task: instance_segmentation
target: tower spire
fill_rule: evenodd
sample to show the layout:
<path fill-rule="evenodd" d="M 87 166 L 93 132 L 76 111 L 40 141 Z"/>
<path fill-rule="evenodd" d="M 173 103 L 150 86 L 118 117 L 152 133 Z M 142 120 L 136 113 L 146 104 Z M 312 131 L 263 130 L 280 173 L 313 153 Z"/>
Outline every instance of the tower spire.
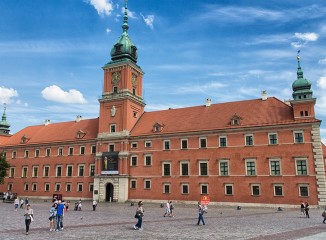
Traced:
<path fill-rule="evenodd" d="M 10 131 L 9 126 L 10 128 L 10 124 L 7 122 L 6 115 L 6 103 L 3 104 L 4 109 L 2 117 L 2 121 L 0 123 L 0 135 L 8 135 Z"/>
<path fill-rule="evenodd" d="M 297 79 L 303 78 L 303 73 L 301 68 L 300 59 L 301 59 L 300 56 L 300 50 L 298 50 L 297 55 L 298 68 L 297 71 Z"/>
<path fill-rule="evenodd" d="M 124 21 L 122 26 L 123 30 L 123 32 L 127 34 L 128 32 L 129 27 L 128 24 L 128 8 L 127 6 L 128 0 L 125 0 L 125 7 L 123 21 Z"/>

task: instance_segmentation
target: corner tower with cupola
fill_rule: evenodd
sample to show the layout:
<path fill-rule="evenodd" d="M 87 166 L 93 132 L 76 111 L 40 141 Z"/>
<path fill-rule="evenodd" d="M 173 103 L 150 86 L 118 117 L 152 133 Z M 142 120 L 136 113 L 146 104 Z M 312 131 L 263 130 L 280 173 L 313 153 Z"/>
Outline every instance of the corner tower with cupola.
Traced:
<path fill-rule="evenodd" d="M 9 134 L 10 130 L 10 125 L 7 121 L 6 114 L 6 104 L 4 104 L 4 109 L 1 122 L 0 123 L 0 135 L 11 135 Z"/>
<path fill-rule="evenodd" d="M 142 81 L 143 71 L 137 64 L 137 48 L 132 42 L 128 33 L 128 15 L 127 0 L 125 0 L 125 4 L 122 28 L 123 30 L 122 34 L 112 48 L 111 53 L 111 61 L 106 64 L 103 68 L 104 72 L 104 80 L 102 96 L 99 100 L 100 106 L 98 137 L 97 139 L 96 174 L 94 181 L 94 199 L 101 201 L 126 201 L 128 197 L 128 167 L 129 145 L 128 140 L 131 130 L 140 118 L 144 111 L 145 104 L 142 97 Z"/>

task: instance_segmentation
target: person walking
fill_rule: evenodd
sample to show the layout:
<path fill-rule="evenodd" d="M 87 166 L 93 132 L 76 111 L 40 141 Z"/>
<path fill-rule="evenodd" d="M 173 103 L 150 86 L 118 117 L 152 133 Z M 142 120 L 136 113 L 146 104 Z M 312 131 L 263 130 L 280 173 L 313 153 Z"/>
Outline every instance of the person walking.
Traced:
<path fill-rule="evenodd" d="M 201 220 L 204 226 L 205 225 L 205 221 L 204 220 L 203 215 L 205 211 L 203 205 L 200 204 L 200 202 L 198 202 L 198 211 L 199 215 L 197 225 L 201 224 L 200 223 Z"/>
<path fill-rule="evenodd" d="M 20 199 L 16 198 L 14 200 L 14 205 L 15 211 L 17 211 L 19 204 L 19 200 Z"/>
<path fill-rule="evenodd" d="M 60 200 L 59 199 L 57 207 L 56 220 L 56 229 L 55 231 L 63 230 L 63 224 L 64 208 L 64 204 L 60 202 L 62 201 Z"/>
<path fill-rule="evenodd" d="M 165 217 L 167 214 L 169 217 L 170 213 L 170 205 L 168 200 L 165 207 L 165 212 L 163 217 Z"/>
<path fill-rule="evenodd" d="M 172 203 L 172 201 L 169 202 L 170 210 L 170 217 L 174 217 L 173 213 L 174 207 Z"/>
<path fill-rule="evenodd" d="M 92 205 L 93 207 L 93 211 L 95 211 L 97 206 L 97 202 L 94 198 Z"/>
<path fill-rule="evenodd" d="M 304 218 L 305 216 L 305 205 L 303 201 L 302 200 L 300 204 L 301 214 Z"/>
<path fill-rule="evenodd" d="M 27 204 L 26 207 L 26 209 L 24 213 L 25 218 L 26 234 L 27 236 L 29 233 L 29 227 L 31 222 L 33 218 L 33 208 L 32 210 L 29 204 Z"/>
<path fill-rule="evenodd" d="M 25 205 L 27 206 L 29 204 L 29 200 L 27 196 L 25 200 Z"/>
<path fill-rule="evenodd" d="M 21 197 L 20 202 L 20 208 L 23 209 L 24 203 L 24 201 Z"/>
<path fill-rule="evenodd" d="M 138 204 L 138 208 L 137 206 L 135 218 L 139 219 L 138 220 L 136 225 L 134 225 L 134 229 L 137 230 L 143 230 L 142 225 L 142 219 L 144 215 L 144 212 L 143 205 L 142 201 L 139 201 Z"/>
<path fill-rule="evenodd" d="M 50 209 L 49 214 L 50 214 L 49 218 L 50 224 L 50 231 L 55 231 L 56 227 L 55 226 L 55 222 L 57 210 L 56 211 L 57 205 L 58 204 L 53 204 L 51 208 Z"/>
<path fill-rule="evenodd" d="M 322 217 L 324 217 L 323 223 L 326 224 L 326 205 L 322 214 Z"/>
<path fill-rule="evenodd" d="M 305 214 L 307 218 L 310 218 L 309 213 L 309 206 L 308 202 L 305 202 Z"/>

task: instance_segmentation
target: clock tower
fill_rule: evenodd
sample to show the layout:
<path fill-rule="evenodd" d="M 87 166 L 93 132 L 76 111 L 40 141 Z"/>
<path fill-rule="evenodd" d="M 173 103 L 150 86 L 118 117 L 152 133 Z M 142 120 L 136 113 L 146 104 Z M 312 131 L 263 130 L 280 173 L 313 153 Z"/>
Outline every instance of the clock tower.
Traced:
<path fill-rule="evenodd" d="M 100 106 L 98 135 L 97 137 L 96 172 L 94 180 L 94 194 L 93 198 L 99 201 L 117 201 L 122 202 L 128 200 L 128 193 L 129 173 L 128 168 L 129 146 L 129 138 L 130 132 L 144 111 L 145 104 L 142 97 L 142 81 L 143 71 L 137 64 L 137 48 L 132 42 L 128 34 L 128 17 L 127 0 L 125 0 L 125 7 L 122 27 L 123 31 L 121 35 L 113 46 L 111 52 L 111 61 L 106 64 L 103 68 L 104 72 L 104 79 L 102 95 L 99 100 Z"/>

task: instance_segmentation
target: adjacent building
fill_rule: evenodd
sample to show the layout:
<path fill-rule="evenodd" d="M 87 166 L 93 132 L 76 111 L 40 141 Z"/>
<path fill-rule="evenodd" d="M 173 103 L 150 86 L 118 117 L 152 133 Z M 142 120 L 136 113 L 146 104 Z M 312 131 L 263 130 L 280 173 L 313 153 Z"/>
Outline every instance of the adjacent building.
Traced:
<path fill-rule="evenodd" d="M 326 205 L 325 156 L 325 146 L 321 143 L 320 130 L 321 121 L 316 119 L 314 107 L 316 100 L 311 89 L 311 82 L 304 78 L 298 55 L 297 79 L 292 84 L 292 100 L 284 102 L 274 97 L 268 97 L 266 91 L 262 92 L 261 98 L 241 101 L 213 104 L 209 98 L 200 106 L 149 112 L 144 111 L 145 104 L 142 95 L 142 83 L 143 71 L 137 64 L 137 48 L 132 42 L 128 34 L 128 25 L 127 6 L 125 6 L 123 32 L 111 51 L 111 60 L 103 68 L 104 74 L 102 95 L 99 100 L 99 118 L 85 119 L 78 115 L 74 121 L 56 123 L 52 123 L 47 119 L 43 125 L 29 126 L 10 136 L 5 110 L 0 125 L 0 150 L 6 157 L 11 166 L 4 184 L 0 186 L 0 191 L 9 191 L 16 192 L 21 196 L 40 198 L 51 198 L 53 194 L 62 194 L 65 199 L 95 199 L 99 201 L 120 201 L 135 200 L 160 201 L 170 199 L 180 201 L 198 201 L 201 196 L 208 195 L 211 201 L 228 204 L 264 204 L 275 205 L 284 204 L 297 205 L 301 200 L 307 201 L 312 205 Z"/>

